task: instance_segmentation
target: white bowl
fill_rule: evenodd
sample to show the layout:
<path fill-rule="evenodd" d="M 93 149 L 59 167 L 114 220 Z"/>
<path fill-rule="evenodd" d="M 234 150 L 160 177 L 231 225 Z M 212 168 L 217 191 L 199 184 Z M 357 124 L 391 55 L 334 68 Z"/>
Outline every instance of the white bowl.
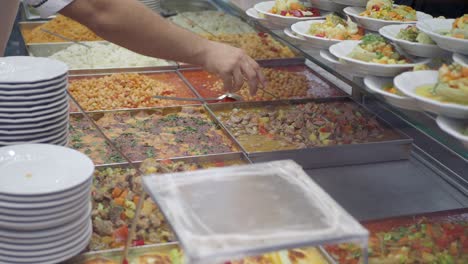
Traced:
<path fill-rule="evenodd" d="M 283 31 L 283 32 L 286 36 L 290 38 L 290 42 L 295 45 L 299 48 L 303 50 L 305 50 L 316 49 L 317 47 L 313 45 L 304 38 L 303 37 L 298 35 L 295 33 L 289 28 L 285 28 Z"/>
<path fill-rule="evenodd" d="M 68 110 L 69 110 L 67 105 L 62 105 L 64 106 L 57 107 L 56 112 L 41 116 L 37 117 L 27 118 L 15 118 L 17 119 L 0 118 L 0 125 L 2 128 L 7 130 L 12 129 L 19 129 L 23 128 L 25 129 L 38 127 L 47 125 L 52 124 L 51 119 L 55 122 L 62 120 L 63 117 L 68 114 Z M 67 102 L 69 101 L 64 101 Z"/>
<path fill-rule="evenodd" d="M 436 122 L 441 129 L 448 134 L 462 142 L 463 146 L 468 149 L 468 136 L 463 134 L 462 131 L 466 128 L 468 127 L 468 123 L 466 120 L 454 119 L 449 118 L 442 116 L 438 116 L 436 120 Z"/>
<path fill-rule="evenodd" d="M 342 62 L 328 51 L 326 50 L 320 50 L 320 56 L 327 61 L 332 64 L 335 69 L 335 70 L 355 76 L 360 77 L 366 77 L 359 70 L 363 71 L 363 69 L 359 69 L 355 67 L 353 68 Z"/>
<path fill-rule="evenodd" d="M 83 230 L 87 230 L 92 229 L 92 225 L 90 221 L 86 222 L 79 231 L 75 230 L 68 233 L 68 235 L 59 239 L 58 237 L 53 241 L 37 244 L 8 244 L 0 243 L 0 250 L 21 251 L 40 251 L 52 248 L 55 248 L 64 244 L 68 244 L 79 238 L 83 234 Z"/>
<path fill-rule="evenodd" d="M 448 36 L 441 35 L 441 32 L 447 32 L 451 30 L 454 19 L 427 19 L 429 20 L 420 21 L 416 24 L 418 29 L 429 35 L 437 44 L 441 48 L 449 51 L 463 54 L 468 55 L 468 39 L 460 39 Z"/>
<path fill-rule="evenodd" d="M 447 57 L 451 54 L 442 49 L 435 44 L 426 44 L 418 43 L 400 39 L 396 37 L 400 30 L 404 29 L 408 27 L 408 25 L 404 24 L 402 25 L 390 25 L 383 27 L 379 30 L 379 33 L 386 38 L 390 40 L 399 46 L 403 50 L 407 53 L 414 56 L 431 58 L 438 57 Z"/>
<path fill-rule="evenodd" d="M 384 89 L 388 84 L 393 85 L 393 78 L 387 78 L 381 77 L 369 76 L 364 78 L 364 83 L 370 92 L 380 95 L 386 102 L 396 107 L 409 110 L 422 110 L 418 106 L 416 100 L 410 97 L 398 95 L 385 91 Z"/>
<path fill-rule="evenodd" d="M 88 245 L 92 235 L 92 228 L 88 228 L 89 229 L 81 233 L 80 237 L 68 244 L 63 244 L 60 246 L 47 250 L 42 250 L 38 252 L 39 255 L 30 256 L 26 256 L 18 252 L 13 252 L 12 255 L 6 255 L 0 254 L 0 262 L 13 263 L 32 263 L 36 264 L 49 263 L 59 263 L 72 257 L 75 256 L 84 250 Z"/>
<path fill-rule="evenodd" d="M 52 80 L 65 74 L 68 72 L 68 67 L 65 63 L 55 60 L 46 58 L 25 56 L 13 56 L 11 57 L 6 57 L 0 58 L 0 84 L 25 84 Z"/>
<path fill-rule="evenodd" d="M 322 23 L 326 21 L 324 20 L 313 20 L 311 21 L 304 21 L 298 22 L 292 25 L 291 28 L 293 32 L 299 35 L 304 38 L 307 42 L 316 47 L 324 49 L 327 49 L 332 45 L 340 42 L 340 40 L 326 38 L 313 36 L 308 33 L 311 25 L 313 24 Z"/>
<path fill-rule="evenodd" d="M 435 85 L 438 80 L 438 71 L 417 71 L 413 72 L 406 72 L 399 75 L 394 79 L 395 87 L 407 96 L 411 97 L 417 100 L 419 106 L 423 109 L 430 112 L 437 114 L 455 118 L 468 118 L 468 106 L 452 103 L 447 103 L 441 102 L 428 98 L 416 94 L 415 90 L 423 85 Z"/>
<path fill-rule="evenodd" d="M 367 3 L 368 0 L 330 0 L 335 3 L 340 4 L 347 6 L 352 6 L 365 7 Z"/>
<path fill-rule="evenodd" d="M 13 113 L 13 114 L 18 113 L 29 113 L 47 110 L 48 109 L 55 109 L 59 106 L 62 105 L 67 104 L 69 99 L 67 95 L 64 95 L 64 96 L 56 101 L 51 103 L 38 106 L 26 107 L 1 107 L 1 104 L 0 107 L 0 113 L 6 114 Z"/>
<path fill-rule="evenodd" d="M 401 64 L 382 64 L 371 62 L 367 62 L 355 59 L 349 57 L 349 55 L 353 50 L 361 41 L 347 40 L 348 41 L 343 41 L 333 45 L 329 49 L 331 54 L 344 61 L 344 63 L 351 67 L 353 67 L 354 71 L 359 72 L 364 75 L 370 75 L 386 77 L 393 77 L 404 71 L 411 70 L 414 66 L 430 62 L 430 59 L 412 58 L 408 57 L 413 61 L 413 63 Z"/>
<path fill-rule="evenodd" d="M 320 16 L 314 17 L 290 17 L 284 16 L 277 14 L 273 14 L 269 11 L 275 6 L 275 1 L 269 1 L 265 2 L 262 2 L 255 5 L 254 8 L 257 12 L 264 15 L 266 20 L 271 23 L 280 26 L 284 27 L 288 27 L 295 23 L 299 21 L 319 19 L 324 19 L 326 15 L 330 14 L 330 12 L 328 12 L 320 10 L 321 14 Z"/>
<path fill-rule="evenodd" d="M 0 176 L 0 193 L 6 195 L 41 195 L 62 192 L 80 185 L 92 177 L 94 169 L 93 162 L 85 155 L 77 151 L 68 148 L 51 145 L 41 144 L 26 144 L 0 148 L 0 168 L 2 172 Z"/>
<path fill-rule="evenodd" d="M 264 15 L 263 15 L 259 13 L 253 8 L 250 8 L 246 10 L 247 17 L 248 16 L 256 20 L 264 26 L 270 29 L 282 29 L 283 27 L 284 26 L 279 26 L 272 23 L 267 20 Z"/>
<path fill-rule="evenodd" d="M 31 94 L 23 95 L 1 95 L 0 93 L 0 100 L 6 100 L 6 101 L 10 100 L 21 101 L 26 101 L 24 102 L 39 100 L 56 96 L 63 93 L 67 90 L 67 85 L 68 84 L 64 83 L 54 87 L 54 89 L 53 89 L 48 92 L 42 92 L 44 93 L 29 95 Z"/>
<path fill-rule="evenodd" d="M 366 29 L 373 31 L 377 31 L 381 28 L 388 25 L 401 24 L 416 24 L 416 21 L 391 21 L 361 16 L 359 15 L 366 10 L 365 8 L 357 7 L 346 7 L 343 11 L 348 15 L 354 18 L 357 23 Z M 417 11 L 417 19 L 418 21 L 426 19 L 431 19 L 431 16 L 422 12 Z"/>
<path fill-rule="evenodd" d="M 312 5 L 312 6 L 322 10 L 330 11 L 338 13 L 341 13 L 344 8 L 350 4 L 343 5 L 343 4 L 336 3 L 330 0 L 310 0 L 310 2 Z M 368 0 L 364 0 L 362 1 L 366 1 Z"/>
<path fill-rule="evenodd" d="M 82 215 L 91 213 L 92 207 L 89 197 L 85 200 L 80 205 L 68 208 L 58 212 L 54 214 L 50 214 L 51 218 L 39 221 L 31 221 L 27 222 L 21 221 L 10 221 L 0 220 L 0 228 L 11 230 L 20 230 L 22 231 L 27 230 L 31 231 L 57 227 L 58 226 L 72 222 L 77 219 Z M 61 214 L 64 211 L 70 211 L 70 209 L 75 209 L 74 211 L 66 215 Z M 23 217 L 18 217 L 18 219 L 23 219 L 23 220 L 29 216 Z"/>
<path fill-rule="evenodd" d="M 468 67 L 468 56 L 456 53 L 454 53 L 452 59 L 453 57 L 453 61 L 459 64 L 460 64 L 465 67 Z"/>

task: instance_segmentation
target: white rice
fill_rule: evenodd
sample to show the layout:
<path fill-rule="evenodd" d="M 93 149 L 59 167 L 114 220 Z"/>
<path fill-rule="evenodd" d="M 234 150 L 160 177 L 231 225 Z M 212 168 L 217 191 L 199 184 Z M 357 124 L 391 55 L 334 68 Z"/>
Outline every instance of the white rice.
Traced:
<path fill-rule="evenodd" d="M 111 43 L 95 42 L 86 42 L 87 45 L 91 46 L 91 50 L 79 44 L 74 44 L 65 49 L 53 54 L 50 58 L 56 59 L 62 61 L 68 65 L 72 70 L 81 69 L 119 68 L 134 67 L 166 66 L 171 64 L 168 61 L 145 56 L 136 53 Z"/>

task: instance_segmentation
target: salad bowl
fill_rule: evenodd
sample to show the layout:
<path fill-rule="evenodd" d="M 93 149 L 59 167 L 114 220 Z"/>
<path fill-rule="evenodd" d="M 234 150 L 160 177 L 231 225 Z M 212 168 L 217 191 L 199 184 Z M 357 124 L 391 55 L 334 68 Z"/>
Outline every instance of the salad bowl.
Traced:
<path fill-rule="evenodd" d="M 379 30 L 380 35 L 381 35 L 388 39 L 399 46 L 402 50 L 409 54 L 414 56 L 431 58 L 440 57 L 447 57 L 451 54 L 442 49 L 435 44 L 428 44 L 416 42 L 412 42 L 407 40 L 401 39 L 397 37 L 400 31 L 408 27 L 408 24 L 402 24 L 400 25 L 390 25 L 383 27 Z"/>
<path fill-rule="evenodd" d="M 427 34 L 434 40 L 440 48 L 453 52 L 459 53 L 463 54 L 468 55 L 468 39 L 462 39 L 453 37 L 448 35 L 444 35 L 444 33 L 448 33 L 452 28 L 452 26 L 455 21 L 454 19 L 438 19 L 430 19 L 422 21 L 418 21 L 416 25 L 418 29 Z"/>
<path fill-rule="evenodd" d="M 384 89 L 386 86 L 393 85 L 393 78 L 389 78 L 370 76 L 364 77 L 364 83 L 367 88 L 371 93 L 376 94 L 384 99 L 388 103 L 396 107 L 408 110 L 422 110 L 418 107 L 416 99 L 402 95 L 389 92 Z"/>
<path fill-rule="evenodd" d="M 465 148 L 468 149 L 468 122 L 465 120 L 449 118 L 444 116 L 438 116 L 436 120 L 437 125 L 439 126 L 441 130 L 442 130 L 448 134 L 462 142 Z"/>
<path fill-rule="evenodd" d="M 418 58 L 412 58 L 408 56 L 411 60 L 411 63 L 399 64 L 382 64 L 374 62 L 369 62 L 356 59 L 349 56 L 360 43 L 360 41 L 347 40 L 333 45 L 329 49 L 330 53 L 337 57 L 350 67 L 353 67 L 353 69 L 359 70 L 361 74 L 366 75 L 378 76 L 385 77 L 393 77 L 404 71 L 411 70 L 415 66 L 422 64 L 430 63 L 430 59 Z"/>
<path fill-rule="evenodd" d="M 279 14 L 275 14 L 271 12 L 272 9 L 275 5 L 275 1 L 265 1 L 267 2 L 262 2 L 255 5 L 254 8 L 259 14 L 264 16 L 267 21 L 275 25 L 284 27 L 288 27 L 295 23 L 299 21 L 322 19 L 331 12 L 319 10 L 321 15 L 317 16 L 300 17 L 290 16 L 286 16 Z"/>
<path fill-rule="evenodd" d="M 454 53 L 452 57 L 453 61 L 459 64 L 460 64 L 465 67 L 468 67 L 468 56 L 456 53 Z"/>
<path fill-rule="evenodd" d="M 311 25 L 325 22 L 325 20 L 312 20 L 308 21 L 304 21 L 298 22 L 292 25 L 291 28 L 293 32 L 300 36 L 306 41 L 315 47 L 327 49 L 328 48 L 332 45 L 340 42 L 340 40 L 331 39 L 323 37 L 319 37 L 312 35 L 308 33 Z"/>
<path fill-rule="evenodd" d="M 365 11 L 365 8 L 357 7 L 347 7 L 342 11 L 346 14 L 353 18 L 356 22 L 363 27 L 368 30 L 377 32 L 381 28 L 388 25 L 401 24 L 416 24 L 417 21 L 393 21 L 373 18 L 369 17 L 361 16 L 360 14 Z M 416 11 L 417 20 L 419 21 L 433 18 L 432 16 L 422 12 Z"/>
<path fill-rule="evenodd" d="M 416 71 L 414 72 L 406 72 L 399 75 L 394 79 L 394 83 L 397 89 L 407 96 L 415 99 L 420 107 L 426 111 L 440 115 L 443 115 L 448 117 L 464 119 L 468 118 L 468 105 L 464 105 L 450 102 L 443 102 L 418 94 L 417 89 L 423 86 L 431 85 L 434 86 L 438 83 L 439 75 L 438 71 Z"/>

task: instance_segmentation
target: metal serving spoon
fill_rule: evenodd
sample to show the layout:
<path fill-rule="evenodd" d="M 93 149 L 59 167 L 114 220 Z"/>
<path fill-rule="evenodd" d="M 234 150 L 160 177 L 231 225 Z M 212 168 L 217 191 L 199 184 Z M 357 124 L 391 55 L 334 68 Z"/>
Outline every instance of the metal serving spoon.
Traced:
<path fill-rule="evenodd" d="M 166 100 L 183 101 L 195 101 L 199 102 L 210 101 L 220 101 L 226 99 L 231 99 L 235 101 L 241 101 L 244 99 L 240 95 L 232 93 L 227 93 L 215 98 L 189 98 L 181 97 L 161 96 L 153 96 L 153 98 Z"/>

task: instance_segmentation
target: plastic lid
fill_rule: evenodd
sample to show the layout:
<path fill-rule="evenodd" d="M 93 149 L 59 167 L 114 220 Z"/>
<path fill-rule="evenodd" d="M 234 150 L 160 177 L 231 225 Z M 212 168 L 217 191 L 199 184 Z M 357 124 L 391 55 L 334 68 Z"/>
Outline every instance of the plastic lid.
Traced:
<path fill-rule="evenodd" d="M 286 160 L 257 164 L 213 169 L 189 172 L 143 176 L 143 181 L 146 190 L 159 205 L 178 237 L 190 263 L 215 263 L 287 248 L 292 248 L 367 239 L 368 232 L 311 179 L 295 161 Z"/>

